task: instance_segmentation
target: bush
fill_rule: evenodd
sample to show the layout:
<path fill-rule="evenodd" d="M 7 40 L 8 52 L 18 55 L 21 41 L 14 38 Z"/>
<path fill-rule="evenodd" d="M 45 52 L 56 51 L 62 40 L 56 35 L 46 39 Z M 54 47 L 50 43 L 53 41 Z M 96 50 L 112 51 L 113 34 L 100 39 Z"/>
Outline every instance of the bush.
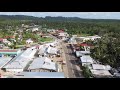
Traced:
<path fill-rule="evenodd" d="M 83 71 L 83 74 L 85 78 L 89 78 L 92 77 L 92 74 L 89 69 L 88 66 L 84 66 L 82 67 Z"/>

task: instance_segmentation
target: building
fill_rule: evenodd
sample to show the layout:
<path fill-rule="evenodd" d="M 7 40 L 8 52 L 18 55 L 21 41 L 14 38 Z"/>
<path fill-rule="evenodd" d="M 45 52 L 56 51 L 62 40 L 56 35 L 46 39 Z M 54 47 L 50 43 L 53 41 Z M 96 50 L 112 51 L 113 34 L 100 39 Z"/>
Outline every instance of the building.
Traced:
<path fill-rule="evenodd" d="M 68 37 L 69 36 L 67 32 L 60 32 L 58 35 L 59 38 L 63 40 L 66 40 Z"/>
<path fill-rule="evenodd" d="M 89 56 L 91 55 L 82 55 L 84 56 L 80 57 L 80 59 L 82 66 L 87 65 L 93 64 L 94 62 L 93 63 L 94 60 Z"/>
<path fill-rule="evenodd" d="M 11 61 L 12 57 L 3 57 L 1 58 L 0 59 L 0 69 L 4 66 L 9 62 Z"/>
<path fill-rule="evenodd" d="M 26 44 L 32 44 L 33 42 L 33 40 L 29 39 L 27 41 L 26 39 Z"/>
<path fill-rule="evenodd" d="M 95 64 L 91 64 L 90 66 L 89 64 L 89 68 L 93 76 L 97 78 L 104 77 L 111 77 L 112 76 L 110 72 L 108 71 L 111 70 L 111 67 L 108 65 Z"/>
<path fill-rule="evenodd" d="M 16 57 L 10 62 L 6 65 L 4 67 L 6 71 L 11 72 L 17 73 L 15 72 L 20 72 L 24 71 L 29 63 L 30 62 L 33 60 L 35 53 L 36 55 L 37 49 L 29 48 L 28 49 Z"/>
<path fill-rule="evenodd" d="M 31 63 L 29 68 L 27 69 L 31 72 L 54 72 L 58 71 L 57 64 L 51 61 L 49 58 L 45 57 L 40 57 L 42 58 L 38 58 L 34 59 L 32 63 Z"/>
<path fill-rule="evenodd" d="M 90 53 L 90 51 L 77 51 L 75 52 L 76 56 L 76 57 L 80 57 L 84 55 L 89 55 Z"/>
<path fill-rule="evenodd" d="M 64 75 L 64 73 L 60 72 L 22 72 L 17 74 L 15 74 L 17 75 L 12 77 L 14 78 L 65 78 Z"/>
<path fill-rule="evenodd" d="M 111 73 L 109 71 L 105 70 L 98 70 L 90 69 L 91 73 L 92 73 L 93 77 L 97 78 L 108 77 L 112 77 Z"/>
<path fill-rule="evenodd" d="M 32 32 L 38 31 L 40 29 L 38 28 L 34 28 L 33 27 Z"/>
<path fill-rule="evenodd" d="M 19 49 L 0 49 L 0 57 L 12 56 L 16 56 L 20 54 L 21 52 L 21 50 Z"/>
<path fill-rule="evenodd" d="M 89 69 L 100 70 L 111 70 L 111 66 L 107 65 L 97 64 L 91 64 L 91 68 Z"/>
<path fill-rule="evenodd" d="M 48 46 L 44 45 L 41 45 L 38 51 L 38 52 L 39 57 L 43 57 L 48 55 L 46 54 Z"/>
<path fill-rule="evenodd" d="M 47 54 L 53 55 L 57 55 L 58 50 L 56 49 L 58 48 L 48 47 L 47 50 Z"/>

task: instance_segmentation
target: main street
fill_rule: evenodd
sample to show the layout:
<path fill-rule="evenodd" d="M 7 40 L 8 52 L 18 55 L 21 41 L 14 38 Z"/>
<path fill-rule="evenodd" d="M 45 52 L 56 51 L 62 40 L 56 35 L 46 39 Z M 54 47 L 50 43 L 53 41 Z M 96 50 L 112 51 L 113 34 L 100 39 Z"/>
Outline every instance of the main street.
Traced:
<path fill-rule="evenodd" d="M 58 40 L 56 41 L 61 42 L 61 43 L 60 44 L 61 48 L 62 46 L 63 54 L 63 58 L 66 62 L 66 67 L 64 67 L 65 69 L 64 68 L 64 73 L 68 75 L 65 75 L 69 78 L 83 78 L 82 73 L 82 71 L 80 67 L 80 62 L 79 64 L 80 60 L 79 59 L 75 57 L 75 56 L 72 52 L 72 50 L 69 44 L 68 44 L 64 42 L 62 42 L 61 41 L 61 40 L 52 35 L 49 35 L 55 39 L 53 40 Z"/>
<path fill-rule="evenodd" d="M 72 50 L 70 46 L 71 45 L 65 44 L 67 43 L 62 43 L 63 48 L 65 55 L 66 62 L 68 74 L 69 79 L 70 78 L 83 78 L 82 73 L 82 71 L 80 67 L 80 62 L 79 64 L 80 60 L 79 59 L 75 57 L 75 56 L 72 52 Z"/>

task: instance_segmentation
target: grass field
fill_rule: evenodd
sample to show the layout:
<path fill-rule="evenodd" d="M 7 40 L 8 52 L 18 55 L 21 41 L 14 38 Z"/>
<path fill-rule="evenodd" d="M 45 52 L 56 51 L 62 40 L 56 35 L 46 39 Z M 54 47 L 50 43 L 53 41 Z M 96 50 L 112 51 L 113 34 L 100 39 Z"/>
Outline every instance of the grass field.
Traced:
<path fill-rule="evenodd" d="M 52 39 L 54 38 L 46 37 L 45 38 L 41 38 L 40 37 L 39 42 L 46 42 L 54 40 Z"/>

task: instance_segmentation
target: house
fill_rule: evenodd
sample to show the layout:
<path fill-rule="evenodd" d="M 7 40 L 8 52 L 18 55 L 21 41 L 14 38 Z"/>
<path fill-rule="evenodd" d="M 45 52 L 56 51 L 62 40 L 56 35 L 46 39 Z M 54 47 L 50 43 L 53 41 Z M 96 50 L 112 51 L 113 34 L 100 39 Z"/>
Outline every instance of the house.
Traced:
<path fill-rule="evenodd" d="M 38 52 L 39 57 L 43 57 L 48 55 L 46 54 L 48 46 L 44 45 L 41 45 L 38 51 Z"/>
<path fill-rule="evenodd" d="M 104 77 L 111 77 L 112 76 L 110 72 L 108 71 L 112 69 L 111 68 L 109 65 L 95 64 L 91 64 L 90 66 L 89 64 L 89 68 L 93 76 L 97 78 Z"/>
<path fill-rule="evenodd" d="M 38 28 L 34 28 L 33 27 L 32 32 L 38 31 L 40 29 Z"/>
<path fill-rule="evenodd" d="M 91 64 L 90 68 L 91 67 L 90 69 L 99 70 L 111 70 L 111 66 L 107 65 L 97 64 Z"/>
<path fill-rule="evenodd" d="M 0 59 L 0 69 L 2 69 L 6 64 L 12 60 L 12 57 L 3 57 L 1 58 Z"/>
<path fill-rule="evenodd" d="M 21 72 L 25 70 L 27 69 L 25 68 L 29 66 L 27 65 L 33 60 L 35 53 L 36 55 L 37 49 L 32 48 L 28 48 L 28 49 L 13 59 L 13 60 L 3 67 L 7 72 L 11 72 L 16 73 L 17 72 Z"/>
<path fill-rule="evenodd" d="M 34 59 L 32 63 L 31 63 L 29 68 L 27 69 L 31 72 L 54 72 L 58 71 L 58 68 L 56 63 L 52 62 L 49 58 L 45 57 L 40 57 L 42 58 L 38 58 Z"/>
<path fill-rule="evenodd" d="M 97 78 L 108 77 L 112 77 L 111 73 L 107 70 L 98 70 L 90 69 L 91 73 L 92 73 L 93 77 Z"/>
<path fill-rule="evenodd" d="M 16 56 L 20 54 L 21 52 L 21 50 L 19 49 L 0 49 L 0 55 L 1 57 L 10 56 Z"/>
<path fill-rule="evenodd" d="M 80 57 L 84 55 L 89 55 L 90 53 L 90 51 L 77 51 L 75 52 L 76 56 L 76 57 Z"/>
<path fill-rule="evenodd" d="M 89 56 L 91 55 L 82 55 L 84 56 L 80 57 L 80 59 L 82 66 L 87 65 L 93 64 L 94 62 L 93 63 L 94 60 Z"/>
<path fill-rule="evenodd" d="M 13 78 L 65 78 L 64 73 L 62 72 L 19 72 L 21 73 L 17 73 L 15 77 L 14 75 Z"/>
<path fill-rule="evenodd" d="M 48 54 L 53 55 L 57 55 L 57 50 L 58 52 L 57 48 L 49 47 L 48 46 L 47 53 Z"/>
<path fill-rule="evenodd" d="M 33 42 L 33 40 L 29 39 L 27 41 L 26 39 L 26 44 L 32 44 Z"/>
<path fill-rule="evenodd" d="M 11 45 L 12 43 L 6 39 L 2 39 L 1 42 L 5 44 Z"/>
<path fill-rule="evenodd" d="M 68 37 L 69 36 L 67 32 L 60 32 L 58 35 L 59 38 L 63 40 L 66 40 Z"/>

